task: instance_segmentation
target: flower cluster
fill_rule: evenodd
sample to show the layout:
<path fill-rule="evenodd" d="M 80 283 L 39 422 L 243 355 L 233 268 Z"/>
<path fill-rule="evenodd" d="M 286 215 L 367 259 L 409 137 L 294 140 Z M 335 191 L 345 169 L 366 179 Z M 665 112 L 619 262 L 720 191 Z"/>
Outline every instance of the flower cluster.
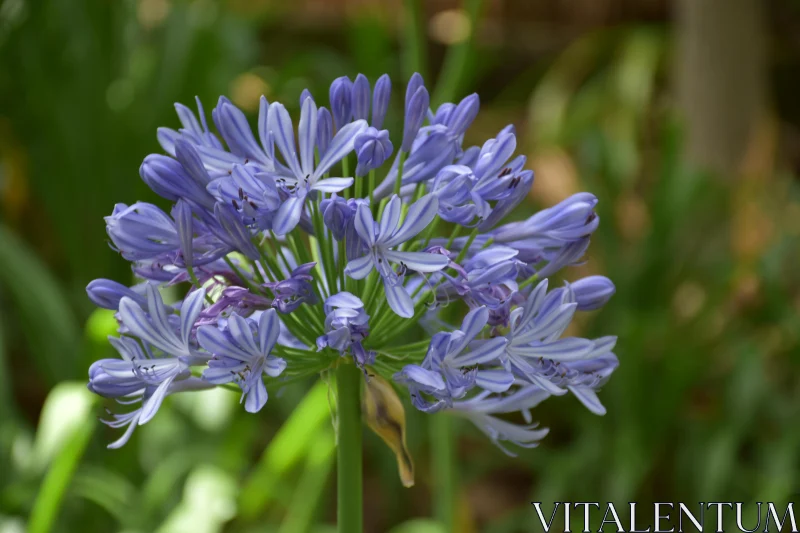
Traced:
<path fill-rule="evenodd" d="M 262 97 L 255 129 L 232 102 L 222 96 L 211 113 L 215 134 L 198 99 L 196 112 L 176 103 L 180 129 L 159 128 L 157 137 L 165 153 L 146 156 L 139 175 L 155 193 L 173 203 L 169 213 L 148 202 L 116 205 L 105 223 L 113 248 L 129 261 L 139 283 L 131 288 L 102 278 L 86 288 L 93 303 L 116 312 L 120 336 L 109 339 L 121 357 L 96 361 L 89 370 L 89 389 L 133 408 L 126 413 L 114 415 L 107 425 L 128 428 L 112 448 L 125 444 L 136 426 L 149 422 L 169 394 L 218 386 L 239 387 L 246 411 L 257 412 L 267 403 L 267 389 L 344 364 L 358 364 L 367 380 L 377 373 L 408 389 L 414 407 L 426 412 L 447 411 L 469 418 L 497 444 L 535 445 L 547 432 L 531 425 L 530 409 L 549 396 L 571 393 L 596 414 L 605 413 L 596 393 L 617 366 L 613 336 L 594 339 L 563 337 L 576 312 L 599 309 L 615 291 L 610 279 L 596 275 L 552 289 L 549 279 L 556 271 L 580 261 L 599 222 L 594 210 L 598 199 L 587 193 L 577 194 L 522 221 L 502 223 L 529 193 L 534 176 L 516 150 L 515 129 L 510 125 L 480 146 L 464 146 L 464 136 L 479 111 L 477 94 L 431 109 L 428 89 L 417 73 L 406 85 L 401 114 L 391 114 L 392 84 L 385 74 L 372 85 L 365 76 L 337 78 L 330 86 L 328 107 L 320 106 L 308 90 L 301 95 L 296 128 L 285 106 Z M 164 303 L 158 288 L 184 283 L 191 287 L 181 302 Z M 450 326 L 438 314 L 448 305 L 463 306 L 461 326 Z M 516 423 L 505 414 L 519 412 L 525 423 Z"/>

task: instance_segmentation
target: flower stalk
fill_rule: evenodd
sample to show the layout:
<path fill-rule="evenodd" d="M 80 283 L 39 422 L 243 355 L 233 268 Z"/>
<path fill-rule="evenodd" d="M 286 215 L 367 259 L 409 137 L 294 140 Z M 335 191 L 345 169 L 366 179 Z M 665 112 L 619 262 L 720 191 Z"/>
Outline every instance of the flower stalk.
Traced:
<path fill-rule="evenodd" d="M 446 533 L 455 533 L 454 521 L 455 523 L 458 484 L 456 470 L 457 453 L 456 446 L 456 436 L 453 417 L 442 415 L 430 417 L 429 429 L 431 438 L 431 463 L 433 468 L 434 490 L 434 513 L 436 518 L 443 526 Z"/>
<path fill-rule="evenodd" d="M 362 379 L 362 372 L 353 364 L 344 363 L 339 365 L 336 371 L 337 413 L 337 526 L 339 533 L 363 533 L 362 447 L 362 428 L 360 395 Z"/>

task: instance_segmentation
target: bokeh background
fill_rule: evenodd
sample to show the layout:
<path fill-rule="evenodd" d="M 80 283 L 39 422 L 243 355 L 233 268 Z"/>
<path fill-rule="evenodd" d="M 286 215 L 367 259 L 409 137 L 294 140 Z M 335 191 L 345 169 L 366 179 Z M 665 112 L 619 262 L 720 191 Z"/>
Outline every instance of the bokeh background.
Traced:
<path fill-rule="evenodd" d="M 601 221 L 585 266 L 569 270 L 570 277 L 602 272 L 617 283 L 617 294 L 603 311 L 585 315 L 576 328 L 584 335 L 617 334 L 621 366 L 601 394 L 609 414 L 596 418 L 571 397 L 554 398 L 537 408 L 536 417 L 552 431 L 540 447 L 509 459 L 470 426 L 458 426 L 459 532 L 515 533 L 539 530 L 530 501 L 669 501 L 792 501 L 800 490 L 800 181 L 800 2 L 794 0 L 303 0 L 2 0 L 0 12 L 0 532 L 333 532 L 335 492 L 332 431 L 325 384 L 306 383 L 284 389 L 255 417 L 238 409 L 238 395 L 224 390 L 172 398 L 122 451 L 105 450 L 114 432 L 97 422 L 104 405 L 85 391 L 84 381 L 90 361 L 111 355 L 105 336 L 115 329 L 112 315 L 92 309 L 83 289 L 95 277 L 131 281 L 127 263 L 107 247 L 103 218 L 117 202 L 158 201 L 139 178 L 137 168 L 145 155 L 158 150 L 155 127 L 178 124 L 171 104 L 201 97 L 209 110 L 221 93 L 252 113 L 260 95 L 295 106 L 305 86 L 324 101 L 329 81 L 342 74 L 392 75 L 397 98 L 400 82 L 418 69 L 434 87 L 434 102 L 480 92 L 483 112 L 469 133 L 468 145 L 490 137 L 508 122 L 515 124 L 536 179 L 530 199 L 518 209 L 521 217 L 583 189 L 598 195 Z M 367 434 L 365 466 L 367 532 L 426 533 L 441 531 L 430 519 L 432 483 L 425 415 L 409 412 L 409 444 L 417 466 L 417 486 L 403 490 L 392 454 L 375 435 Z"/>

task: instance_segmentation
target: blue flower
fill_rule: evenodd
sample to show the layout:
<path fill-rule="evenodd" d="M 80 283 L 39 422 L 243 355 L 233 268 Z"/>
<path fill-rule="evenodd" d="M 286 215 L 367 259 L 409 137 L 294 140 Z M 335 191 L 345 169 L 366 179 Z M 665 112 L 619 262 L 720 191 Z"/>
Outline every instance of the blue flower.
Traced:
<path fill-rule="evenodd" d="M 242 390 L 242 399 L 245 403 L 245 409 L 252 413 L 258 412 L 267 402 L 268 396 L 262 376 L 278 377 L 287 366 L 284 359 L 271 355 L 280 335 L 280 322 L 274 309 L 270 309 L 262 312 L 257 325 L 253 321 L 249 321 L 234 313 L 228 319 L 226 328 L 222 330 L 212 326 L 203 326 L 198 329 L 197 336 L 200 345 L 214 355 L 203 375 L 203 379 L 215 385 L 236 382 Z"/>
<path fill-rule="evenodd" d="M 203 109 L 198 98 L 199 123 L 189 108 L 176 103 L 176 108 L 183 128 L 177 132 L 168 128 L 159 128 L 158 133 L 159 142 L 167 153 L 178 158 L 184 165 L 186 164 L 178 155 L 179 140 L 185 140 L 193 146 L 202 164 L 209 172 L 212 178 L 221 176 L 232 169 L 235 164 L 255 164 L 261 172 L 274 170 L 274 146 L 267 128 L 269 109 L 269 102 L 262 95 L 260 102 L 258 122 L 259 142 L 255 140 L 245 115 L 226 98 L 221 97 L 211 115 L 216 127 L 230 151 L 226 151 L 223 146 L 209 130 Z"/>
<path fill-rule="evenodd" d="M 327 108 L 323 107 L 318 108 L 317 129 L 317 149 L 320 157 L 324 157 L 333 137 L 333 120 L 331 115 Z"/>
<path fill-rule="evenodd" d="M 568 243 L 578 241 L 584 237 L 592 234 L 599 224 L 599 219 L 594 210 L 598 199 L 590 193 L 578 193 L 566 199 L 553 207 L 540 211 L 524 221 L 509 223 L 494 230 L 491 234 L 495 241 L 506 243 L 525 239 L 534 242 L 542 248 L 560 247 Z"/>
<path fill-rule="evenodd" d="M 586 311 L 599 309 L 608 302 L 615 292 L 615 287 L 612 281 L 608 277 L 596 275 L 583 278 L 570 284 L 570 287 L 574 293 L 577 304 L 577 309 L 581 311 Z"/>
<path fill-rule="evenodd" d="M 344 75 L 334 80 L 330 86 L 329 95 L 331 110 L 336 128 L 340 130 L 352 120 L 352 98 L 353 84 L 351 80 Z"/>
<path fill-rule="evenodd" d="M 490 214 L 491 207 L 474 189 L 475 178 L 471 169 L 463 165 L 447 165 L 437 173 L 433 183 L 432 191 L 436 194 L 439 201 L 439 216 L 446 221 L 464 226 L 471 226 L 480 222 Z"/>
<path fill-rule="evenodd" d="M 347 260 L 353 260 L 367 252 L 355 228 L 355 217 L 359 205 L 369 206 L 368 200 L 355 198 L 347 199 L 332 194 L 330 198 L 321 201 L 321 209 L 323 213 L 323 220 L 326 227 L 337 241 L 345 241 L 345 253 Z"/>
<path fill-rule="evenodd" d="M 457 105 L 452 103 L 444 103 L 437 110 L 435 114 L 429 113 L 430 122 L 432 126 L 443 126 L 449 140 L 453 145 L 454 155 L 460 155 L 463 136 L 476 117 L 480 107 L 480 100 L 478 94 L 474 93 L 461 100 Z"/>
<path fill-rule="evenodd" d="M 215 325 L 219 323 L 220 319 L 226 319 L 234 312 L 244 317 L 248 317 L 256 311 L 268 309 L 273 306 L 273 300 L 251 292 L 246 288 L 238 286 L 228 286 L 222 292 L 215 302 L 204 309 L 196 323 L 197 327 L 204 325 Z"/>
<path fill-rule="evenodd" d="M 176 367 L 204 363 L 208 357 L 197 350 L 192 339 L 194 325 L 202 311 L 205 294 L 203 289 L 195 290 L 182 301 L 178 317 L 170 313 L 164 304 L 158 291 L 154 285 L 148 283 L 146 287 L 147 311 L 133 299 L 124 296 L 120 302 L 119 320 L 129 333 L 161 351 L 174 357 Z"/>
<path fill-rule="evenodd" d="M 274 216 L 283 201 L 273 177 L 263 172 L 257 172 L 255 168 L 251 166 L 238 164 L 233 166 L 231 174 L 216 179 L 207 185 L 209 192 L 219 201 L 230 205 L 235 210 L 239 212 L 243 222 L 247 225 L 253 225 L 262 230 L 271 229 Z"/>
<path fill-rule="evenodd" d="M 157 138 L 163 149 L 168 153 L 175 156 L 175 145 L 179 139 L 185 139 L 195 145 L 220 150 L 224 148 L 215 135 L 210 132 L 207 124 L 204 110 L 199 98 L 196 98 L 196 102 L 200 119 L 199 123 L 192 111 L 183 104 L 177 103 L 174 106 L 182 126 L 180 130 L 176 131 L 170 128 L 162 127 L 157 129 Z"/>
<path fill-rule="evenodd" d="M 146 423 L 154 416 L 167 395 L 187 387 L 194 389 L 198 385 L 191 381 L 190 366 L 205 364 L 209 358 L 197 350 L 192 339 L 193 327 L 202 309 L 205 292 L 201 289 L 193 292 L 181 304 L 179 317 L 169 314 L 156 288 L 148 283 L 146 287 L 146 307 L 126 296 L 121 299 L 119 307 L 119 318 L 126 334 L 138 337 L 142 344 L 129 337 L 109 338 L 123 359 L 105 359 L 95 362 L 89 369 L 89 389 L 103 396 L 141 402 L 141 408 L 131 413 L 114 416 L 114 420 L 106 423 L 112 427 L 130 426 L 122 438 L 108 447 L 120 447 L 130 438 L 134 426 Z M 153 348 L 160 352 L 159 356 L 154 355 Z"/>
<path fill-rule="evenodd" d="M 409 153 L 425 118 L 429 108 L 429 94 L 419 73 L 415 73 L 410 80 L 408 84 L 405 99 L 405 106 L 403 138 L 401 149 L 405 152 Z"/>
<path fill-rule="evenodd" d="M 101 422 L 113 428 L 128 427 L 120 438 L 106 446 L 110 449 L 116 449 L 125 445 L 130 439 L 136 427 L 149 421 L 156 413 L 164 398 L 177 392 L 198 391 L 208 389 L 214 386 L 198 378 L 189 376 L 185 379 L 172 381 L 164 388 L 148 385 L 138 391 L 126 396 L 124 401 L 119 400 L 126 405 L 140 403 L 140 407 L 127 413 L 117 414 L 109 413 L 113 419 L 109 420 L 102 419 Z"/>
<path fill-rule="evenodd" d="M 132 289 L 112 280 L 104 279 L 96 279 L 89 283 L 86 288 L 87 294 L 90 300 L 99 307 L 115 311 L 119 309 L 120 300 L 124 297 L 130 298 L 141 306 L 147 305 L 145 297 Z"/>
<path fill-rule="evenodd" d="M 389 132 L 386 130 L 379 131 L 373 127 L 369 127 L 356 137 L 354 146 L 357 156 L 358 164 L 356 170 L 356 175 L 363 176 L 371 170 L 378 168 L 389 158 L 393 150 L 393 146 L 389 138 Z"/>
<path fill-rule="evenodd" d="M 523 448 L 534 448 L 549 432 L 547 428 L 538 429 L 538 424 L 531 423 L 530 409 L 535 407 L 550 396 L 547 392 L 535 385 L 528 385 L 518 388 L 510 394 L 502 395 L 494 394 L 489 391 L 485 391 L 467 400 L 454 402 L 452 412 L 463 416 L 471 421 L 497 445 L 503 452 L 512 457 L 517 456 L 502 444 L 507 442 Z M 494 415 L 504 415 L 518 411 L 522 413 L 527 423 L 523 425 L 513 423 Z"/>
<path fill-rule="evenodd" d="M 192 256 L 188 263 L 198 265 L 212 262 L 231 250 L 227 245 L 214 236 L 202 231 L 197 239 L 191 234 L 195 228 L 179 227 L 173 219 L 153 204 L 138 202 L 131 205 L 117 204 L 111 216 L 105 217 L 107 232 L 115 249 L 126 259 L 136 262 L 158 262 L 183 267 L 186 263 L 182 251 L 182 246 L 187 240 L 191 241 Z M 198 229 L 205 228 L 198 219 L 197 224 Z"/>
<path fill-rule="evenodd" d="M 288 113 L 283 105 L 275 103 L 270 106 L 268 127 L 278 149 L 285 159 L 286 166 L 277 167 L 272 175 L 276 183 L 288 196 L 274 215 L 273 230 L 280 235 L 286 234 L 297 226 L 301 216 L 306 197 L 310 191 L 329 192 L 338 192 L 349 187 L 353 182 L 353 177 L 323 178 L 324 174 L 335 164 L 352 151 L 355 139 L 367 126 L 365 121 L 355 121 L 340 128 L 318 164 L 314 164 L 314 155 L 317 132 L 317 109 L 312 99 L 305 99 L 298 128 L 299 158 L 295 147 L 293 125 Z"/>
<path fill-rule="evenodd" d="M 377 129 L 381 129 L 386 115 L 390 101 L 391 89 L 391 82 L 388 75 L 384 74 L 378 78 L 375 84 L 372 102 L 372 113 L 371 126 Z"/>
<path fill-rule="evenodd" d="M 489 315 L 485 306 L 471 311 L 465 317 L 460 329 L 449 333 L 440 332 L 434 335 L 422 365 L 408 365 L 400 372 L 394 375 L 394 379 L 409 388 L 414 404 L 418 409 L 428 412 L 433 412 L 451 405 L 453 400 L 462 399 L 474 386 L 494 392 L 505 392 L 514 382 L 513 376 L 499 365 L 507 340 L 502 337 L 476 341 L 476 338 L 487 324 Z M 432 401 L 419 393 L 431 396 Z"/>
<path fill-rule="evenodd" d="M 560 338 L 571 321 L 577 308 L 574 294 L 569 286 L 547 293 L 548 281 L 543 279 L 534 289 L 523 306 L 513 310 L 511 317 L 511 327 L 507 336 L 508 342 L 505 348 L 504 366 L 519 378 L 536 385 L 554 395 L 566 394 L 572 387 L 570 369 L 579 362 L 599 359 L 606 361 L 616 341 L 616 337 L 604 337 L 595 341 L 574 337 Z M 590 398 L 593 393 L 583 392 L 588 386 L 581 386 L 579 397 Z M 589 388 L 599 386 L 599 380 L 590 384 Z"/>
<path fill-rule="evenodd" d="M 355 120 L 368 120 L 369 116 L 370 100 L 370 84 L 366 77 L 362 74 L 358 74 L 351 88 L 352 118 Z"/>
<path fill-rule="evenodd" d="M 236 382 L 247 411 L 258 412 L 268 399 L 265 375 L 278 378 L 288 368 L 293 378 L 338 365 L 336 354 L 383 373 L 391 367 L 395 380 L 409 388 L 414 406 L 428 413 L 445 409 L 471 420 L 498 445 L 534 446 L 547 432 L 531 425 L 530 409 L 549 395 L 573 394 L 595 414 L 606 412 L 596 393 L 616 369 L 615 338 L 562 338 L 576 311 L 599 309 L 615 293 L 614 284 L 605 276 L 591 276 L 549 291 L 547 277 L 582 260 L 599 220 L 595 212 L 597 199 L 589 193 L 578 194 L 521 222 L 503 223 L 503 219 L 526 198 L 535 178 L 523 155 L 515 155 L 517 140 L 513 125 L 478 146 L 463 146 L 465 136 L 481 104 L 476 94 L 431 110 L 429 93 L 420 74 L 413 74 L 405 88 L 401 133 L 384 129 L 392 90 L 387 74 L 371 83 L 362 73 L 353 78 L 341 77 L 331 83 L 329 108 L 319 107 L 307 89 L 301 93 L 297 129 L 284 105 L 261 98 L 254 131 L 244 113 L 222 96 L 211 113 L 213 133 L 198 99 L 196 113 L 177 103 L 180 129 L 159 128 L 158 139 L 167 154 L 151 154 L 140 164 L 140 177 L 156 193 L 174 205 L 166 212 L 148 203 L 118 204 L 106 221 L 109 239 L 144 283 L 130 288 L 103 278 L 88 284 L 87 295 L 98 306 L 116 311 L 121 338 L 111 340 L 121 358 L 98 360 L 89 370 L 89 389 L 100 395 L 136 405 L 131 412 L 112 416 L 107 425 L 128 429 L 112 448 L 127 442 L 135 427 L 150 420 L 168 394 Z M 390 344 L 412 325 L 432 295 L 435 303 L 419 321 L 429 336 L 424 357 L 418 343 Z M 454 301 L 470 309 L 459 329 L 454 329 L 435 310 Z M 182 302 L 165 306 L 156 287 L 181 283 L 192 286 Z M 343 290 L 352 286 L 377 300 L 372 321 L 361 298 Z M 392 354 L 394 347 L 407 364 L 399 371 L 391 361 L 375 361 L 376 354 Z M 458 227 L 449 240 L 437 232 L 436 217 Z M 519 426 L 501 415 L 518 411 L 526 422 Z M 365 184 L 362 175 L 380 176 L 380 185 Z M 473 229 L 468 236 L 458 236 L 464 227 Z M 308 350 L 316 342 L 319 355 Z"/>
<path fill-rule="evenodd" d="M 238 251 L 253 260 L 259 259 L 260 255 L 258 250 L 252 241 L 252 234 L 249 228 L 246 227 L 241 214 L 228 204 L 216 203 L 214 207 L 214 224 L 209 225 L 209 229 L 218 239 L 226 244 L 234 250 Z"/>
<path fill-rule="evenodd" d="M 214 199 L 207 191 L 206 187 L 211 179 L 204 167 L 193 145 L 182 139 L 176 141 L 176 155 L 178 160 L 158 154 L 151 154 L 145 158 L 140 168 L 140 175 L 143 181 L 155 192 L 166 199 L 174 201 L 184 198 L 206 209 L 213 209 Z"/>
<path fill-rule="evenodd" d="M 316 342 L 318 350 L 328 347 L 338 351 L 342 356 L 350 350 L 357 365 L 361 367 L 370 364 L 374 361 L 375 354 L 365 350 L 362 342 L 369 334 L 369 316 L 365 311 L 363 302 L 357 297 L 348 292 L 344 291 L 333 295 L 325 301 L 324 310 L 326 314 L 325 327 L 326 333 L 318 338 Z"/>
<path fill-rule="evenodd" d="M 403 277 L 407 269 L 419 272 L 435 272 L 447 266 L 449 259 L 441 255 L 422 252 L 408 252 L 393 249 L 417 235 L 430 223 L 436 215 L 438 204 L 435 195 L 426 195 L 410 207 L 404 221 L 400 222 L 402 202 L 395 194 L 387 204 L 379 225 L 374 222 L 370 209 L 365 205 L 360 205 L 357 210 L 355 221 L 355 228 L 368 250 L 365 255 L 348 263 L 345 269 L 347 275 L 355 279 L 364 279 L 374 268 L 378 271 L 384 282 L 388 304 L 395 313 L 406 318 L 413 316 L 413 303 L 402 283 Z M 400 273 L 395 273 L 391 266 L 392 262 L 400 266 Z"/>
<path fill-rule="evenodd" d="M 489 324 L 493 326 L 507 325 L 512 304 L 518 303 L 517 281 L 519 262 L 516 258 L 517 250 L 503 246 L 492 246 L 477 253 L 466 261 L 463 267 L 455 268 L 459 275 L 457 278 L 443 273 L 448 282 L 441 287 L 442 296 L 462 298 L 471 308 L 486 306 L 489 311 Z"/>
<path fill-rule="evenodd" d="M 312 269 L 316 266 L 316 262 L 311 262 L 299 266 L 292 271 L 289 278 L 278 282 L 265 283 L 264 286 L 272 290 L 274 294 L 274 299 L 272 305 L 282 313 L 290 313 L 305 303 L 313 306 L 317 301 L 316 293 L 311 283 L 313 277 L 310 273 Z"/>

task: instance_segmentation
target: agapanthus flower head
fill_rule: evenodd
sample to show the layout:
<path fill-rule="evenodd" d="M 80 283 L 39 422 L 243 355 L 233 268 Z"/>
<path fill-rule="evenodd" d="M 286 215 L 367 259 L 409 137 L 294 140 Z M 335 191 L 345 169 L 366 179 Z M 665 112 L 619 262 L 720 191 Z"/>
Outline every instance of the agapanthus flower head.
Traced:
<path fill-rule="evenodd" d="M 157 194 L 173 204 L 167 212 L 149 202 L 116 205 L 105 221 L 112 248 L 131 262 L 137 283 L 132 287 L 100 278 L 86 288 L 91 301 L 116 313 L 120 336 L 110 339 L 121 357 L 97 361 L 89 369 L 89 389 L 98 394 L 135 407 L 106 421 L 111 427 L 128 429 L 113 447 L 127 443 L 135 427 L 152 419 L 168 395 L 233 383 L 240 387 L 245 411 L 257 412 L 266 405 L 268 388 L 345 365 L 357 364 L 366 379 L 392 379 L 409 390 L 413 405 L 425 412 L 443 411 L 468 418 L 497 445 L 534 446 L 547 432 L 532 425 L 531 409 L 549 396 L 571 393 L 597 415 L 605 412 L 597 394 L 619 364 L 613 352 L 616 337 L 589 339 L 563 336 L 576 312 L 600 309 L 614 293 L 614 284 L 604 276 L 592 276 L 557 287 L 547 279 L 583 259 L 598 222 L 595 196 L 582 192 L 516 223 L 504 220 L 528 195 L 534 179 L 523 155 L 515 155 L 517 143 L 513 125 L 478 146 L 463 147 L 463 141 L 481 106 L 477 94 L 430 109 L 430 94 L 420 74 L 413 75 L 400 93 L 397 109 L 392 112 L 392 82 L 386 74 L 373 82 L 360 74 L 333 80 L 325 103 L 304 89 L 295 121 L 283 104 L 261 97 L 252 130 L 247 116 L 225 97 L 220 97 L 208 118 L 199 100 L 196 113 L 177 103 L 179 129 L 159 128 L 157 137 L 165 153 L 146 155 L 139 170 L 140 178 Z M 163 285 L 191 286 L 180 301 L 165 304 L 158 289 Z M 446 322 L 440 310 L 455 304 L 466 313 L 460 325 Z M 512 412 L 520 412 L 524 425 L 506 419 Z"/>

